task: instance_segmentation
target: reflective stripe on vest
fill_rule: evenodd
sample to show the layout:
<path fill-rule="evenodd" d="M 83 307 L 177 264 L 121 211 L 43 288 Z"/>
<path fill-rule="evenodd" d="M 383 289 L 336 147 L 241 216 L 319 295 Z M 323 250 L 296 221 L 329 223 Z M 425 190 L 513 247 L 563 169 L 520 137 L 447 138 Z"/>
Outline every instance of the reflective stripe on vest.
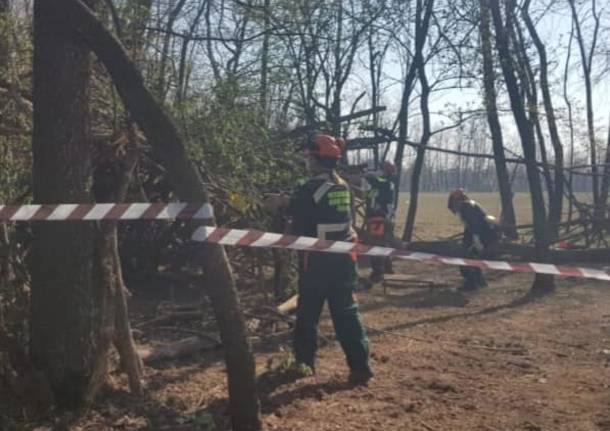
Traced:
<path fill-rule="evenodd" d="M 331 182 L 326 182 L 319 186 L 318 189 L 314 192 L 313 197 L 314 201 L 317 205 L 320 201 L 328 192 L 335 184 Z"/>
<path fill-rule="evenodd" d="M 349 222 L 344 223 L 324 224 L 317 224 L 317 237 L 320 239 L 327 239 L 326 236 L 327 233 L 344 233 L 349 231 L 351 227 Z"/>

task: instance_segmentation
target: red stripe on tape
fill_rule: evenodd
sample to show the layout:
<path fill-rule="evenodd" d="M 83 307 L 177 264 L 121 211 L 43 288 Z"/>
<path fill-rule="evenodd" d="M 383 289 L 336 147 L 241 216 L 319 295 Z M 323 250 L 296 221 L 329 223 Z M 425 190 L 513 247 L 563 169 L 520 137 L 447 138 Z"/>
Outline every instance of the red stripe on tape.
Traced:
<path fill-rule="evenodd" d="M 521 272 L 525 272 L 534 273 L 535 271 L 533 267 L 527 263 L 513 262 L 509 262 L 509 264 L 513 269 L 514 271 Z"/>
<path fill-rule="evenodd" d="M 47 219 L 53 212 L 57 207 L 59 205 L 55 205 L 43 204 L 30 219 L 30 220 L 35 221 L 42 221 Z"/>
<path fill-rule="evenodd" d="M 5 206 L 4 208 L 0 209 L 0 220 L 4 220 L 2 219 L 8 220 L 18 211 L 20 207 L 18 206 Z"/>
<path fill-rule="evenodd" d="M 332 241 L 319 239 L 319 240 L 314 243 L 311 247 L 311 249 L 316 250 L 325 250 L 330 248 L 335 242 L 336 241 Z"/>
<path fill-rule="evenodd" d="M 201 207 L 201 206 L 202 205 L 198 204 L 189 203 L 183 208 L 177 216 L 176 218 L 179 219 L 191 220 L 193 217 L 198 211 Z"/>
<path fill-rule="evenodd" d="M 156 219 L 156 218 L 167 205 L 168 204 L 162 203 L 152 203 L 144 212 L 140 218 L 143 219 Z"/>
<path fill-rule="evenodd" d="M 574 267 L 557 266 L 558 271 L 560 272 L 562 276 L 573 277 L 583 277 L 583 272 L 579 269 L 580 268 Z"/>
<path fill-rule="evenodd" d="M 272 246 L 277 247 L 287 248 L 295 242 L 298 238 L 298 237 L 290 235 L 282 235 L 282 236 L 279 240 L 272 244 Z"/>
<path fill-rule="evenodd" d="M 465 258 L 463 259 L 467 265 L 468 266 L 476 267 L 484 269 L 488 268 L 487 267 L 487 265 L 482 261 L 473 259 Z"/>
<path fill-rule="evenodd" d="M 65 220 L 81 220 L 93 209 L 94 205 L 95 204 L 79 204 L 68 216 Z"/>
<path fill-rule="evenodd" d="M 369 252 L 373 247 L 373 246 L 366 245 L 364 244 L 358 243 L 351 251 L 355 252 L 359 254 L 365 254 Z"/>
<path fill-rule="evenodd" d="M 131 204 L 121 203 L 119 204 L 115 204 L 106 215 L 103 216 L 103 220 L 116 220 L 120 218 L 129 208 Z"/>
<path fill-rule="evenodd" d="M 206 241 L 213 242 L 218 242 L 231 231 L 228 229 L 219 228 L 215 228 L 206 238 Z"/>
<path fill-rule="evenodd" d="M 266 232 L 252 230 L 247 232 L 247 234 L 237 241 L 236 245 L 243 246 L 247 246 L 253 243 L 262 237 L 265 233 Z"/>

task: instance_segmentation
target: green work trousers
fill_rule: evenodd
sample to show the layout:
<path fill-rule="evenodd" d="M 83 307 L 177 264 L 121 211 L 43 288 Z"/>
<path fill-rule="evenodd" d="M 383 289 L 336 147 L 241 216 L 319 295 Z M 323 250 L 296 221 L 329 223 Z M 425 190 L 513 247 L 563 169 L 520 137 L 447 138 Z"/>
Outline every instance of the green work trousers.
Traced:
<path fill-rule="evenodd" d="M 331 316 L 337 337 L 345 354 L 348 365 L 352 370 L 359 371 L 368 370 L 368 341 L 353 294 L 357 279 L 355 262 L 347 255 L 335 255 L 327 253 L 308 253 L 305 262 L 301 261 L 299 276 L 299 293 L 297 309 L 297 317 L 294 338 L 295 361 L 315 367 L 315 358 L 317 347 L 317 329 L 322 308 L 327 299 Z"/>

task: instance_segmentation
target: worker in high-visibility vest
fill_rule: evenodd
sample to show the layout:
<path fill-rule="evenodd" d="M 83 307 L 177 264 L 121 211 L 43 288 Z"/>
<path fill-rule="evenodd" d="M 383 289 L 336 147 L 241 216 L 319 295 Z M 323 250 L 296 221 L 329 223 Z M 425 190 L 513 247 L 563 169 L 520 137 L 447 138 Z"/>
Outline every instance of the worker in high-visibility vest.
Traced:
<path fill-rule="evenodd" d="M 299 291 L 294 339 L 295 369 L 314 371 L 317 346 L 317 327 L 324 303 L 327 299 L 338 341 L 343 349 L 350 369 L 349 380 L 351 384 L 366 384 L 373 375 L 369 366 L 368 341 L 353 293 L 357 282 L 356 255 L 316 252 L 299 252 Z M 337 173 L 335 169 L 345 146 L 343 139 L 321 134 L 311 139 L 306 148 L 306 163 L 310 178 L 294 192 L 287 213 L 291 219 L 290 230 L 291 234 L 313 237 L 326 240 L 357 241 L 356 235 L 352 228 L 352 198 L 348 185 Z"/>
<path fill-rule="evenodd" d="M 469 198 L 465 193 L 463 189 L 459 188 L 450 193 L 448 201 L 448 209 L 454 214 L 459 216 L 464 226 L 463 240 L 462 245 L 465 253 L 465 257 L 476 259 L 483 257 L 492 257 L 497 251 L 501 236 L 501 231 L 494 217 L 487 214 L 483 208 L 475 201 Z M 470 291 L 475 290 L 488 286 L 480 268 L 475 267 L 461 266 L 460 271 L 464 279 L 464 283 L 459 290 Z"/>
<path fill-rule="evenodd" d="M 365 215 L 366 229 L 368 238 L 366 242 L 370 245 L 383 246 L 387 246 L 389 241 L 393 234 L 393 230 L 395 213 L 394 203 L 395 195 L 394 178 L 396 174 L 396 166 L 392 163 L 387 161 L 382 164 L 382 170 L 381 175 L 367 175 L 363 179 L 361 188 L 364 194 L 366 204 Z M 388 258 L 382 257 L 373 257 L 371 260 L 372 271 L 369 279 L 373 283 L 379 282 L 383 280 L 384 273 L 391 272 L 391 262 Z"/>

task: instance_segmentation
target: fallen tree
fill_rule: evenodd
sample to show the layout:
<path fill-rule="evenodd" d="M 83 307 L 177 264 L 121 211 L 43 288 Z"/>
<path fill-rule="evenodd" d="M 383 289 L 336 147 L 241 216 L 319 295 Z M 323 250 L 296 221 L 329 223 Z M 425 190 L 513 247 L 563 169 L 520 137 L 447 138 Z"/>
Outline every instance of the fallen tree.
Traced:
<path fill-rule="evenodd" d="M 610 248 L 597 249 L 573 250 L 568 249 L 564 250 L 554 249 L 549 251 L 550 263 L 561 264 L 573 264 L 574 262 L 597 263 L 608 263 L 610 254 Z M 437 254 L 450 257 L 464 257 L 464 253 L 461 244 L 456 241 L 416 241 L 409 244 L 407 249 L 413 251 Z M 534 247 L 530 246 L 509 243 L 502 245 L 500 257 L 494 256 L 492 260 L 507 259 L 505 260 L 517 261 L 536 262 L 536 251 Z"/>

